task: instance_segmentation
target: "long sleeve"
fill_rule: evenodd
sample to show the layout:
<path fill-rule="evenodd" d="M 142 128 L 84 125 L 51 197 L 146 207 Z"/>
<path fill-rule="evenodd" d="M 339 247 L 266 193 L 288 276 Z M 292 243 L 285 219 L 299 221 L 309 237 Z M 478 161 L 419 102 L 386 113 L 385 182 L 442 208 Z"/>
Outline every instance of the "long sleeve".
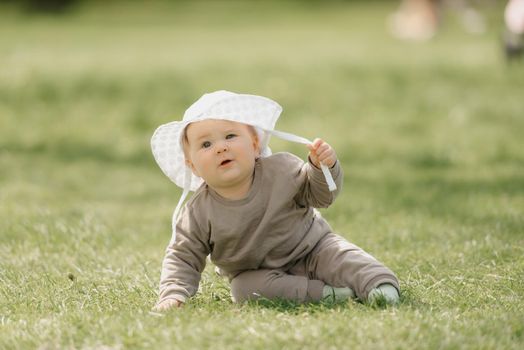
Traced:
<path fill-rule="evenodd" d="M 176 299 L 183 302 L 188 298 L 196 294 L 200 280 L 202 271 L 204 270 L 207 256 L 210 252 L 209 240 L 206 237 L 205 233 L 200 230 L 196 220 L 191 211 L 186 205 L 182 210 L 181 215 L 176 227 L 176 238 L 174 243 L 167 247 L 165 256 L 162 264 L 162 268 L 160 284 L 159 303 L 169 299 Z"/>
<path fill-rule="evenodd" d="M 337 160 L 334 166 L 329 169 L 338 188 L 333 192 L 329 191 L 328 185 L 323 174 L 322 170 L 316 167 L 310 162 L 305 162 L 300 171 L 306 174 L 306 178 L 296 198 L 295 199 L 299 205 L 305 206 L 309 206 L 317 208 L 325 208 L 332 204 L 342 187 L 343 173 L 339 161 Z"/>

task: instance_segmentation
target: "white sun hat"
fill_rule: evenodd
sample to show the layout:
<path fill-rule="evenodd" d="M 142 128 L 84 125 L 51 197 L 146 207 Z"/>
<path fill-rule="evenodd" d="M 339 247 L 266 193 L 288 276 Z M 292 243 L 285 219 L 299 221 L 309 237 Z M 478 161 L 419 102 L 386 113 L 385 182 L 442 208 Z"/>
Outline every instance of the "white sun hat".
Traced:
<path fill-rule="evenodd" d="M 250 125 L 254 127 L 258 134 L 260 147 L 260 157 L 266 157 L 272 154 L 268 145 L 271 134 L 272 135 L 294 142 L 310 144 L 310 140 L 291 134 L 274 130 L 275 124 L 282 111 L 282 107 L 271 99 L 257 95 L 241 94 L 222 90 L 205 94 L 201 97 L 186 110 L 181 121 L 175 121 L 162 125 L 156 129 L 151 140 L 151 146 L 154 157 L 164 174 L 184 190 L 173 215 L 173 243 L 175 235 L 176 220 L 182 204 L 190 191 L 194 191 L 204 182 L 201 178 L 193 174 L 191 170 L 185 163 L 182 141 L 185 128 L 191 123 L 209 119 L 227 120 Z M 336 186 L 327 167 L 323 165 L 321 167 L 331 192 L 336 190 Z"/>

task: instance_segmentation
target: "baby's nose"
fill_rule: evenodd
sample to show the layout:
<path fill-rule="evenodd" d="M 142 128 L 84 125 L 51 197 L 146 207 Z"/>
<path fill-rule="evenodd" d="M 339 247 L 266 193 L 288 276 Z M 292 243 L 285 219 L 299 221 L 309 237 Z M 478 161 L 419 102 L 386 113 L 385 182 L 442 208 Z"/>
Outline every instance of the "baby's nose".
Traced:
<path fill-rule="evenodd" d="M 216 144 L 216 151 L 217 153 L 221 153 L 227 151 L 227 143 L 225 142 L 221 142 Z"/>

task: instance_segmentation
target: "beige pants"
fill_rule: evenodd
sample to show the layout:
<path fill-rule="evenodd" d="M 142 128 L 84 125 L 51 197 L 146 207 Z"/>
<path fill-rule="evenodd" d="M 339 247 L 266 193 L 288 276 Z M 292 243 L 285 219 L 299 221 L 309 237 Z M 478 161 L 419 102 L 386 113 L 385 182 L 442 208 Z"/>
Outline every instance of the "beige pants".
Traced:
<path fill-rule="evenodd" d="M 313 250 L 288 270 L 274 269 L 262 269 L 245 271 L 236 276 L 231 282 L 231 289 L 233 298 L 237 303 L 262 297 L 270 299 L 283 299 L 301 302 L 318 301 L 322 300 L 323 288 L 325 284 L 335 287 L 348 287 L 354 290 L 359 299 L 366 300 L 369 292 L 374 288 L 383 283 L 390 283 L 399 290 L 398 280 L 391 270 L 386 267 L 356 245 L 350 243 L 336 234 L 330 233 L 320 240 Z"/>

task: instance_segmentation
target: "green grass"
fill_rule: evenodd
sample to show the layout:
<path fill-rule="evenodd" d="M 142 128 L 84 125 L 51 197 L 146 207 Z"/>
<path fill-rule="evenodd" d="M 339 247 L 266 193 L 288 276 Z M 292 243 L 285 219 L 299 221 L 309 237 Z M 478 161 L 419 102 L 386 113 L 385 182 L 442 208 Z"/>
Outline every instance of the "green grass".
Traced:
<path fill-rule="evenodd" d="M 341 348 L 453 348 L 520 349 L 524 341 L 524 106 L 522 99 L 524 62 L 507 67 L 499 50 L 500 17 L 495 8 L 487 8 L 488 32 L 475 37 L 464 32 L 452 12 L 435 40 L 420 44 L 394 41 L 385 33 L 384 19 L 395 6 L 395 2 L 303 4 L 293 2 L 171 3 L 155 2 L 147 6 L 134 1 L 129 5 L 87 5 L 75 13 L 57 17 L 23 16 L 4 5 L 0 12 L 0 349 L 105 348 L 255 348 L 318 349 Z M 181 117 L 186 107 L 204 92 L 223 89 L 271 96 L 285 107 L 277 128 L 311 138 L 321 136 L 335 147 L 345 171 L 344 191 L 334 205 L 323 213 L 335 230 L 373 254 L 398 273 L 404 293 L 400 307 L 381 309 L 354 303 L 339 305 L 300 305 L 264 302 L 237 306 L 230 301 L 228 283 L 216 277 L 209 265 L 203 277 L 200 293 L 183 308 L 164 315 L 152 313 L 164 249 L 170 237 L 170 218 L 180 192 L 159 170 L 149 150 L 149 139 L 156 126 Z M 274 140 L 272 149 L 307 154 L 302 146 Z"/>

